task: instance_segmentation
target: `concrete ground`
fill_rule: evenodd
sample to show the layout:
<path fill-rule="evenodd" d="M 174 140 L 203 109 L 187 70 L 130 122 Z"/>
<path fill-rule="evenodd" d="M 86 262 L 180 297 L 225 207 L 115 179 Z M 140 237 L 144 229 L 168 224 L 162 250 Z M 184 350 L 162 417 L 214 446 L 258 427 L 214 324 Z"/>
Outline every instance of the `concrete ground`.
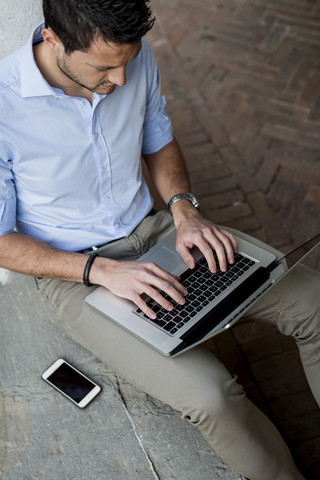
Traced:
<path fill-rule="evenodd" d="M 52 322 L 49 314 L 42 306 L 33 278 L 13 273 L 6 274 L 2 271 L 0 291 L 1 318 L 0 329 L 0 480 L 167 480 L 171 479 L 202 480 L 243 480 L 242 476 L 235 472 L 215 454 L 197 430 L 181 419 L 179 413 L 119 379 L 104 365 L 83 348 L 71 340 Z M 61 356 L 85 373 L 102 387 L 102 393 L 84 410 L 80 410 L 41 379 L 44 370 Z"/>
<path fill-rule="evenodd" d="M 194 192 L 200 197 L 204 214 L 214 221 L 241 229 L 285 251 L 319 231 L 320 206 L 320 84 L 319 80 L 320 0 L 304 0 L 240 0 L 153 0 L 152 5 L 159 20 L 148 36 L 162 72 L 162 84 L 177 137 L 181 144 L 190 173 Z M 208 446 L 199 433 L 179 418 L 179 413 L 125 384 L 88 352 L 65 336 L 51 321 L 50 316 L 42 307 L 32 278 L 2 271 L 0 290 L 0 480 L 69 479 L 111 480 L 134 479 L 187 479 L 191 480 L 240 479 Z M 280 334 L 270 326 L 243 322 L 215 339 L 212 348 L 229 369 L 238 376 L 248 395 L 277 425 L 308 480 L 320 479 L 320 412 L 309 390 L 294 342 Z M 60 356 L 69 360 L 104 387 L 102 393 L 84 412 L 79 410 L 44 383 L 40 377 L 47 366 Z M 308 264 L 320 270 L 320 251 L 308 259 Z"/>

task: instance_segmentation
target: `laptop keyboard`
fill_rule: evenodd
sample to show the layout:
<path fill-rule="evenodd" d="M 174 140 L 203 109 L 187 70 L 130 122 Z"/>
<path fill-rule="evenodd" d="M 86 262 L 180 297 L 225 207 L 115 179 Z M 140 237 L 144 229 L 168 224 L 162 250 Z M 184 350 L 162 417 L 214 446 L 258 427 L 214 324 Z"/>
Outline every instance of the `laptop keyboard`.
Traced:
<path fill-rule="evenodd" d="M 170 300 L 175 308 L 170 312 L 159 305 L 153 299 L 149 298 L 146 302 L 151 309 L 157 314 L 157 318 L 153 320 L 146 315 L 138 308 L 134 309 L 134 313 L 151 322 L 169 334 L 173 335 L 211 302 L 219 296 L 250 268 L 255 265 L 254 261 L 238 253 L 235 257 L 235 263 L 228 266 L 227 272 L 217 271 L 214 275 L 210 272 L 205 258 L 201 257 L 198 261 L 195 268 L 186 270 L 181 276 L 180 282 L 187 288 L 188 294 L 184 305 L 180 305 L 175 302 L 165 293 L 161 292 L 164 297 Z M 217 257 L 215 259 L 218 265 Z"/>

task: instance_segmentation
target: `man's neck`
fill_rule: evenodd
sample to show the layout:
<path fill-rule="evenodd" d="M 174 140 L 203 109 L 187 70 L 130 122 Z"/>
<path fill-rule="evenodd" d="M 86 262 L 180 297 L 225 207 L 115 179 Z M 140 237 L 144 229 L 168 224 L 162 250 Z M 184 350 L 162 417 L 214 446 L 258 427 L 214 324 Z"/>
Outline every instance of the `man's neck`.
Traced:
<path fill-rule="evenodd" d="M 85 98 L 92 104 L 93 100 L 93 93 L 89 90 L 77 84 L 63 74 L 58 67 L 54 53 L 46 44 L 45 42 L 41 42 L 33 47 L 33 52 L 35 61 L 41 73 L 50 86 L 60 89 L 67 95 Z"/>

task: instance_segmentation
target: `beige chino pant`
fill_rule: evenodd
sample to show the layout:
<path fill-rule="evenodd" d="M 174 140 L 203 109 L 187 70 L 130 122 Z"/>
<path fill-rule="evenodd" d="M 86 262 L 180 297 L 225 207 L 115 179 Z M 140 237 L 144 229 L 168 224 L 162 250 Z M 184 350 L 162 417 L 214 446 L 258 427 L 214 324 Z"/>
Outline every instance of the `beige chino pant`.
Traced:
<path fill-rule="evenodd" d="M 168 404 L 181 413 L 183 418 L 197 426 L 214 450 L 232 467 L 250 480 L 293 480 L 303 478 L 296 469 L 288 449 L 277 430 L 264 414 L 247 399 L 242 388 L 235 379 L 215 357 L 204 344 L 174 358 L 165 357 L 124 330 L 86 304 L 84 298 L 97 287 L 86 287 L 82 284 L 56 280 L 43 279 L 37 280 L 42 299 L 48 308 L 53 310 L 56 321 L 72 338 L 93 353 L 118 375 L 138 388 Z M 245 316 L 255 321 L 262 320 L 277 325 L 281 332 L 295 337 L 310 385 L 316 399 L 320 403 L 320 274 L 299 265 L 258 301 Z M 99 255 L 116 259 L 131 260 L 140 256 L 173 227 L 171 215 L 161 210 L 156 215 L 147 217 L 129 237 L 112 242 L 98 251 Z M 250 238 L 254 243 L 266 246 L 263 242 Z M 278 255 L 279 251 L 266 247 Z M 248 237 L 238 232 L 239 236 Z"/>

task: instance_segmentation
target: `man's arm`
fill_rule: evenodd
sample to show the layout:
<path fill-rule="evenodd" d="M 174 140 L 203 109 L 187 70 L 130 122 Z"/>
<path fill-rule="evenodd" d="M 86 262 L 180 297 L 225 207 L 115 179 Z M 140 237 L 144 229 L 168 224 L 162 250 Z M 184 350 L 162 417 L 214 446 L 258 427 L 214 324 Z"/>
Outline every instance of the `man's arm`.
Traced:
<path fill-rule="evenodd" d="M 159 291 L 166 292 L 172 299 L 181 304 L 185 303 L 184 297 L 187 293 L 186 289 L 181 285 L 176 277 L 163 270 L 155 264 L 148 262 L 138 262 L 118 261 L 106 258 L 96 257 L 90 272 L 89 280 L 92 284 L 103 285 L 116 295 L 133 301 L 141 310 L 152 318 L 156 317 L 155 313 L 147 306 L 141 295 L 145 293 L 157 301 L 160 305 L 169 310 L 173 310 L 173 304 L 162 296 Z M 0 267 L 33 276 L 79 282 L 83 282 L 83 273 L 88 256 L 80 253 L 63 251 L 55 248 L 45 242 L 23 234 L 13 232 L 0 236 Z"/>
<path fill-rule="evenodd" d="M 227 261 L 233 264 L 234 254 L 237 250 L 237 243 L 233 235 L 227 231 L 203 218 L 188 200 L 182 200 L 173 204 L 172 211 L 173 218 L 177 231 L 177 250 L 180 254 L 185 262 L 191 269 L 196 265 L 190 251 L 193 246 L 197 246 L 202 252 L 206 258 L 210 269 L 212 272 L 216 271 L 216 267 L 213 254 L 213 250 L 217 253 L 220 269 L 225 272 L 227 265 Z M 168 203 L 171 197 L 176 194 L 190 191 L 190 184 L 182 153 L 176 140 L 174 140 L 159 151 L 153 154 L 143 155 L 152 179 L 164 201 Z"/>
<path fill-rule="evenodd" d="M 88 257 L 79 253 L 69 252 L 60 250 L 38 239 L 19 233 L 8 233 L 0 237 L 0 266 L 4 268 L 29 275 L 47 278 L 53 278 L 78 282 L 82 282 L 84 268 Z"/>

